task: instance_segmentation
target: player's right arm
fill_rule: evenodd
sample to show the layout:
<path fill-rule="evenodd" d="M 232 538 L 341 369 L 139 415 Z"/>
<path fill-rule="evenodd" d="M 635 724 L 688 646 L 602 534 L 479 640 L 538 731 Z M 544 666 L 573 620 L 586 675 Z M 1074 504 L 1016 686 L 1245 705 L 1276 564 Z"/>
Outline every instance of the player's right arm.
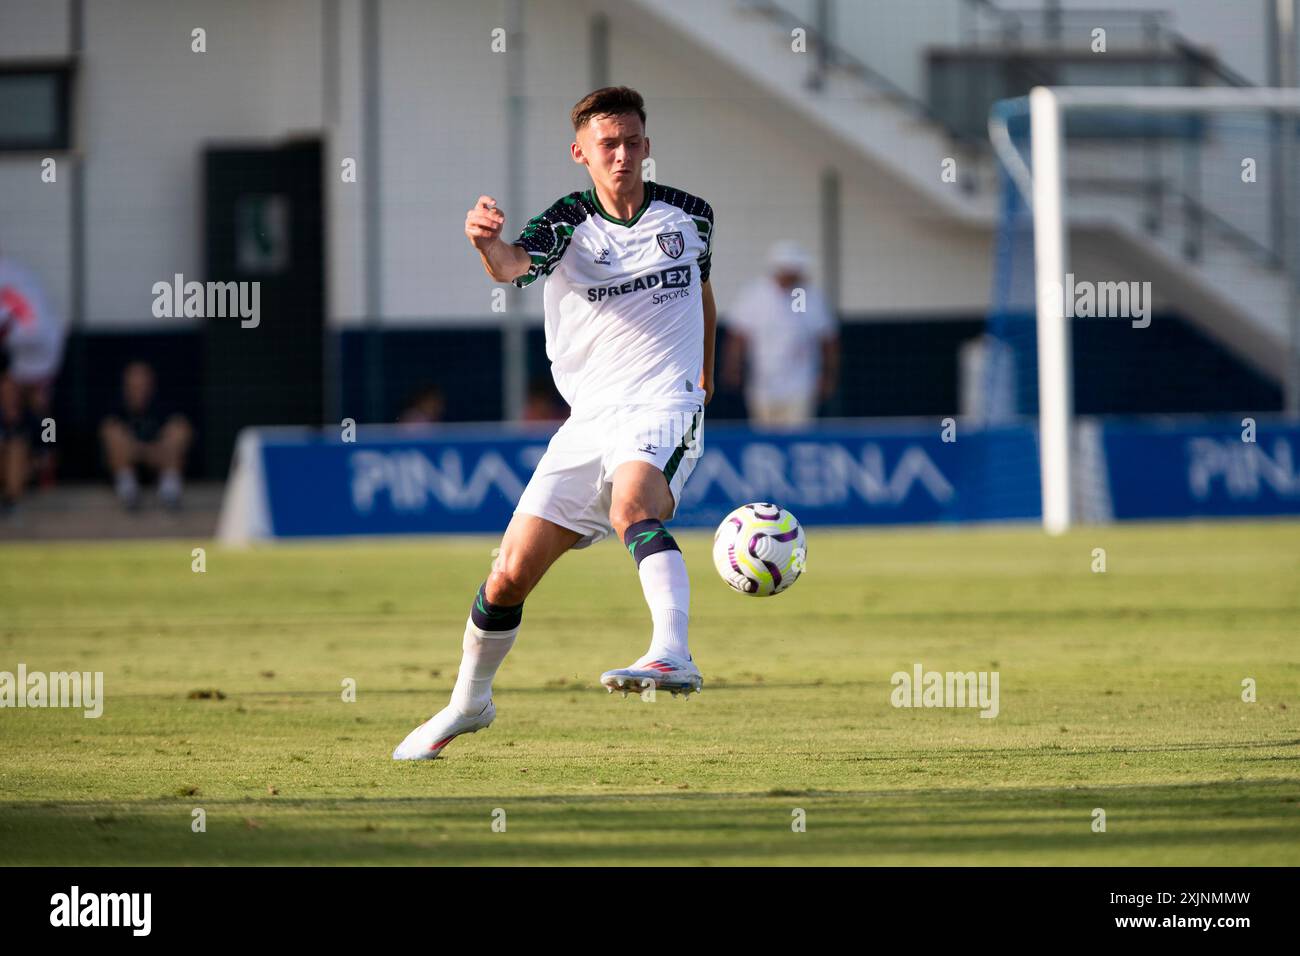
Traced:
<path fill-rule="evenodd" d="M 478 252 L 488 275 L 497 282 L 510 282 L 529 271 L 532 261 L 529 253 L 521 245 L 506 243 L 500 237 L 506 219 L 491 196 L 479 196 L 476 206 L 467 213 L 465 232 L 471 243 Z"/>

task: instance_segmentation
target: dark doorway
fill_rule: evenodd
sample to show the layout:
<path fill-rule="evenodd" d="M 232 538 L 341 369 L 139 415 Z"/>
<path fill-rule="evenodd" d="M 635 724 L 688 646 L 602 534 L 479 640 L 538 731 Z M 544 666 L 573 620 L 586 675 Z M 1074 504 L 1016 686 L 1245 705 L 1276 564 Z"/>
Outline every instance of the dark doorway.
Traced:
<path fill-rule="evenodd" d="M 212 147 L 205 152 L 206 218 L 206 281 L 215 282 L 257 283 L 257 325 L 236 315 L 223 318 L 208 316 L 204 322 L 204 386 L 207 428 L 201 437 L 206 474 L 225 474 L 238 430 L 250 425 L 321 424 L 323 411 L 322 355 L 324 315 L 322 148 L 318 140 L 305 140 L 274 147 Z M 243 286 L 245 304 L 252 304 L 251 286 Z"/>

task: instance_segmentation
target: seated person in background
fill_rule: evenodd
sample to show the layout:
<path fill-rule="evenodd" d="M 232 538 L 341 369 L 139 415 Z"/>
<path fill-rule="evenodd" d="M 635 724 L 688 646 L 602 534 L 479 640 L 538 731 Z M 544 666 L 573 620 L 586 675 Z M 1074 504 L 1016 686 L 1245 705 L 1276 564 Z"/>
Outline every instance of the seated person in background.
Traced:
<path fill-rule="evenodd" d="M 431 384 L 420 389 L 409 401 L 398 419 L 399 424 L 431 424 L 442 421 L 445 408 L 444 394 L 439 386 Z"/>
<path fill-rule="evenodd" d="M 28 476 L 28 429 L 18 386 L 4 367 L 4 358 L 0 355 L 0 515 L 7 515 L 13 512 L 26 485 Z"/>
<path fill-rule="evenodd" d="M 155 400 L 156 384 L 153 369 L 146 362 L 134 361 L 127 365 L 123 373 L 123 403 L 119 411 L 103 420 L 100 432 L 107 463 L 114 479 L 115 491 L 124 505 L 132 510 L 138 507 L 140 495 L 136 468 L 142 464 L 158 474 L 158 498 L 169 508 L 179 507 L 181 497 L 183 465 L 193 437 L 191 425 L 182 415 L 163 410 Z"/>
<path fill-rule="evenodd" d="M 541 422 L 567 419 L 567 411 L 549 376 L 543 377 L 538 376 L 529 382 L 525 404 L 522 414 L 522 420 L 528 422 Z"/>

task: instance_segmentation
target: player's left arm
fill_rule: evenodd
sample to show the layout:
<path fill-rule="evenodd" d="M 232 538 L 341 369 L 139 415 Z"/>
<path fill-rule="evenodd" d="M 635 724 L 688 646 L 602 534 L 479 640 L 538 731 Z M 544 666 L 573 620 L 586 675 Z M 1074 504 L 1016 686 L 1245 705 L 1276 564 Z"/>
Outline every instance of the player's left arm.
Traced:
<path fill-rule="evenodd" d="M 714 358 L 717 320 L 717 311 L 710 282 L 706 281 L 701 285 L 704 323 L 703 360 L 699 386 L 705 393 L 705 406 L 709 403 L 714 391 Z"/>

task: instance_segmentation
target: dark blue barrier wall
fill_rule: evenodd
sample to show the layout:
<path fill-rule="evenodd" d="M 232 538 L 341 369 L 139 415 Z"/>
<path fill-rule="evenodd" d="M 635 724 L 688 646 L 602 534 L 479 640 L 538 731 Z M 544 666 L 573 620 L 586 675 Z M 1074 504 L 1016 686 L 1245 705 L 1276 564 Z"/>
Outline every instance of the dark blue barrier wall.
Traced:
<path fill-rule="evenodd" d="M 792 510 L 805 524 L 914 523 L 1035 517 L 1040 510 L 1036 467 L 1006 468 L 1002 462 L 1036 463 L 1033 432 L 1019 428 L 965 436 L 956 442 L 942 442 L 938 429 L 836 424 L 793 434 L 758 433 L 738 426 L 705 426 L 704 449 L 686 486 L 676 524 L 711 528 L 736 506 L 749 501 L 775 501 Z M 262 454 L 271 523 L 276 536 L 502 531 L 549 438 L 547 433 L 491 435 L 492 425 L 469 430 L 451 427 L 405 437 L 385 428 L 384 435 L 355 443 L 317 437 L 267 437 Z"/>
<path fill-rule="evenodd" d="M 1259 422 L 1252 441 L 1244 441 L 1241 421 L 1208 422 L 1192 427 L 1182 423 L 1142 423 L 1119 421 L 1107 422 L 1103 434 L 1113 515 L 1117 518 L 1176 518 L 1190 516 L 1262 516 L 1300 512 L 1300 427 L 1276 422 Z"/>
<path fill-rule="evenodd" d="M 1109 318 L 1075 318 L 1070 321 L 1075 414 L 1082 415 L 1211 414 L 1247 410 L 1257 412 L 1282 410 L 1282 389 L 1178 315 L 1157 314 L 1146 329 L 1134 329 L 1129 320 Z M 1032 314 L 1002 316 L 1000 329 L 1015 353 L 1018 413 L 1028 415 L 1038 414 L 1036 320 Z"/>
<path fill-rule="evenodd" d="M 440 387 L 445 399 L 446 421 L 488 421 L 502 418 L 502 334 L 496 329 L 450 327 L 422 329 L 350 330 L 339 333 L 339 390 L 340 418 L 350 417 L 357 421 L 395 422 L 414 394 L 431 384 Z M 376 380 L 371 391 L 372 373 Z"/>

